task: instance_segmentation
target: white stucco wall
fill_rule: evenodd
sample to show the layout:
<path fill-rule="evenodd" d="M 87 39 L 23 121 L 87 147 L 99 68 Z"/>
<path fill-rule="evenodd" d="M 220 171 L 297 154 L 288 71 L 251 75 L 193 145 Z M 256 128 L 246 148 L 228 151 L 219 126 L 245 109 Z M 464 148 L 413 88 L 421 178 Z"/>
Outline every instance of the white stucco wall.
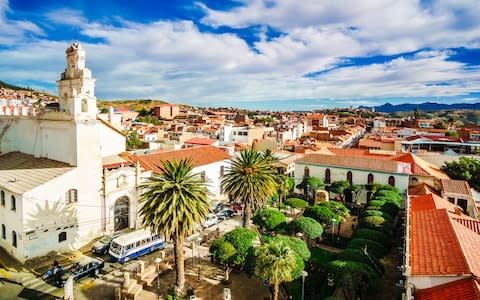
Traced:
<path fill-rule="evenodd" d="M 101 149 L 101 153 L 102 157 L 116 155 L 122 152 L 126 151 L 126 137 L 115 131 L 104 124 L 100 122 L 100 129 Z"/>
<path fill-rule="evenodd" d="M 220 183 L 222 179 L 220 175 L 220 170 L 222 165 L 224 168 L 224 173 L 226 175 L 227 169 L 230 165 L 230 160 L 223 160 L 206 165 L 195 167 L 193 170 L 194 173 L 200 173 L 205 171 L 207 187 L 211 194 L 209 198 L 213 200 L 224 200 L 226 197 L 226 195 L 221 193 Z"/>

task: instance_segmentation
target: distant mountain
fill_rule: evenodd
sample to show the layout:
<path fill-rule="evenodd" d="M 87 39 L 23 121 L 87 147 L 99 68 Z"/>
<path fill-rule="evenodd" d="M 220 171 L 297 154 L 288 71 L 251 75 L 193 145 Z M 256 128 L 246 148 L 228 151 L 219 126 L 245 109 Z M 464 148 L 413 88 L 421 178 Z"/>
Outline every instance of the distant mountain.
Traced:
<path fill-rule="evenodd" d="M 26 90 L 31 91 L 31 89 L 17 86 L 6 83 L 2 81 L 0 81 L 0 88 L 4 88 L 14 90 Z"/>
<path fill-rule="evenodd" d="M 457 110 L 461 109 L 470 110 L 480 110 L 480 103 L 475 103 L 471 104 L 467 103 L 447 104 L 443 104 L 431 102 L 422 103 L 416 104 L 408 103 L 396 105 L 393 105 L 389 103 L 386 103 L 380 106 L 374 106 L 376 112 L 383 112 L 388 113 L 408 111 L 414 111 L 417 107 L 421 111 L 429 111 L 452 110 Z M 358 108 L 365 109 L 371 109 L 372 107 L 361 106 Z"/>

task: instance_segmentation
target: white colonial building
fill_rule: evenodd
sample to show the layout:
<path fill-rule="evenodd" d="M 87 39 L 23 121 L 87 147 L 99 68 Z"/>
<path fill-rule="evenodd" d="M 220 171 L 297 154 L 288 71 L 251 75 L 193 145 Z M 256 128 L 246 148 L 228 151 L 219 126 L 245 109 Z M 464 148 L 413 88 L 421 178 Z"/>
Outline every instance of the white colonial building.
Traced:
<path fill-rule="evenodd" d="M 75 249 L 104 233 L 137 225 L 136 218 L 137 187 L 142 177 L 139 166 L 123 159 L 117 155 L 125 151 L 125 136 L 117 129 L 97 116 L 96 98 L 94 92 L 95 80 L 86 65 L 85 53 L 80 44 L 74 43 L 66 51 L 67 67 L 57 82 L 59 100 L 58 105 L 39 111 L 32 109 L 18 114 L 0 113 L 0 223 L 1 229 L 0 246 L 22 262 L 30 258 L 47 254 L 51 251 L 65 251 Z"/>

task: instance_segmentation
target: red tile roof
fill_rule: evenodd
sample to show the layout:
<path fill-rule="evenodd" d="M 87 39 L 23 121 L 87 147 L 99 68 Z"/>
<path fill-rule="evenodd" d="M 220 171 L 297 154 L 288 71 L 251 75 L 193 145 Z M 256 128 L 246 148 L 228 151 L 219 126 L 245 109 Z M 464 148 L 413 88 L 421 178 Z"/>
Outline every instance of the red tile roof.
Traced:
<path fill-rule="evenodd" d="M 194 167 L 205 165 L 231 158 L 226 152 L 219 148 L 212 146 L 201 146 L 199 147 L 188 148 L 174 151 L 151 153 L 153 154 L 137 155 L 131 155 L 130 159 L 141 164 L 142 167 L 146 169 L 151 170 L 155 173 L 160 173 L 161 161 L 168 161 L 173 160 L 180 161 L 181 159 L 190 158 L 192 161 Z"/>
<path fill-rule="evenodd" d="M 450 193 L 463 195 L 468 197 L 472 197 L 471 191 L 468 182 L 461 180 L 442 179 L 441 182 L 443 191 L 446 193 Z"/>
<path fill-rule="evenodd" d="M 345 156 L 331 155 L 317 154 L 307 154 L 304 158 L 297 161 L 297 163 L 302 164 L 315 164 L 333 166 L 339 166 L 347 168 L 356 169 L 362 169 L 386 172 L 393 173 L 398 173 L 409 174 L 400 168 L 399 162 L 388 160 L 379 160 L 372 158 L 357 157 Z"/>
<path fill-rule="evenodd" d="M 422 210 L 412 211 L 410 218 L 410 235 L 411 275 L 418 275 L 444 276 L 446 275 L 455 276 L 459 274 L 466 274 L 471 273 L 470 269 L 464 256 L 446 209 L 424 209 Z"/>
<path fill-rule="evenodd" d="M 442 299 L 457 300 L 471 300 L 480 299 L 480 290 L 479 283 L 475 280 L 471 278 L 465 278 L 467 279 L 462 279 L 451 282 L 426 289 L 420 289 L 416 291 L 414 296 L 415 300 L 438 300 Z"/>
<path fill-rule="evenodd" d="M 192 138 L 190 139 L 185 141 L 184 143 L 190 144 L 203 145 L 210 145 L 214 144 L 217 140 L 210 139 L 206 138 Z"/>

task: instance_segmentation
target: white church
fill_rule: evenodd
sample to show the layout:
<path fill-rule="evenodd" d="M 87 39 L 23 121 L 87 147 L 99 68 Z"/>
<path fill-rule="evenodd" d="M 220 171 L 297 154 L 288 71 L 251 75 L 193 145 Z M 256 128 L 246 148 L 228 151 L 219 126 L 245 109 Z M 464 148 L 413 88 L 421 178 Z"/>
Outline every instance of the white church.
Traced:
<path fill-rule="evenodd" d="M 66 51 L 67 67 L 57 82 L 59 102 L 58 106 L 50 107 L 37 111 L 32 109 L 13 112 L 4 109 L 0 115 L 0 223 L 1 229 L 0 246 L 21 262 L 33 257 L 45 255 L 52 251 L 65 251 L 76 249 L 103 234 L 124 229 L 137 227 L 137 188 L 144 177 L 150 176 L 150 172 L 141 172 L 140 167 L 119 156 L 125 149 L 125 137 L 121 131 L 97 116 L 96 98 L 94 92 L 95 80 L 86 65 L 85 52 L 79 43 L 73 43 Z"/>

